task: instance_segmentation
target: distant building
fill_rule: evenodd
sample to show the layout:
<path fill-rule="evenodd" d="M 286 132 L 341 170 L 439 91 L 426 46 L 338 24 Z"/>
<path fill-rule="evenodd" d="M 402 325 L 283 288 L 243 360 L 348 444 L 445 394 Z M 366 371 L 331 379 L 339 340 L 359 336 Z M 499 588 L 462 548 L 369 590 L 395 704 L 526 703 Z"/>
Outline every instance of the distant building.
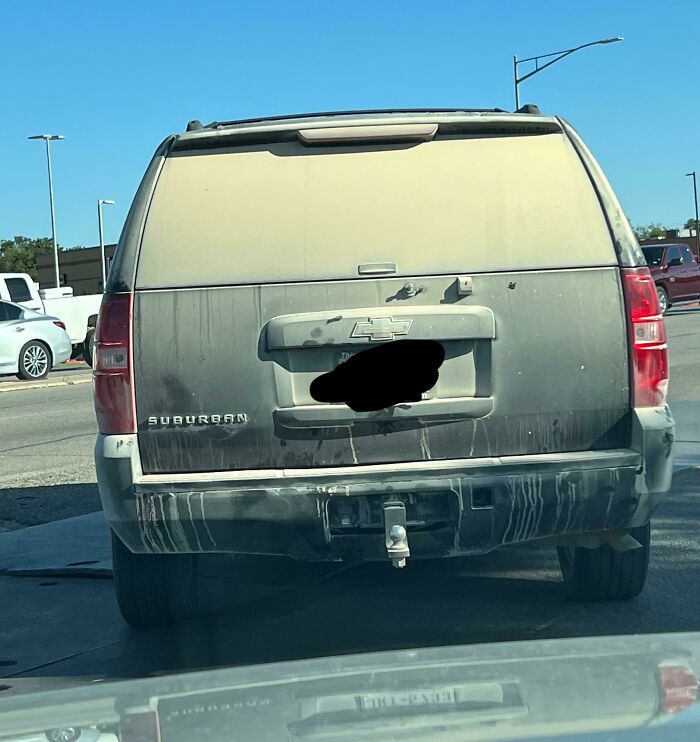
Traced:
<path fill-rule="evenodd" d="M 670 244 L 682 244 L 688 246 L 697 258 L 697 241 L 694 229 L 685 229 L 681 230 L 666 230 L 665 236 L 653 239 L 641 240 L 639 245 Z"/>
<path fill-rule="evenodd" d="M 59 251 L 59 272 L 61 286 L 72 286 L 74 295 L 83 295 L 101 293 L 103 289 L 100 259 L 100 248 L 98 246 Z M 38 276 L 40 288 L 49 288 L 55 286 L 54 256 L 52 252 L 38 257 L 37 262 Z M 107 273 L 116 248 L 116 244 L 105 245 L 106 269 Z"/>

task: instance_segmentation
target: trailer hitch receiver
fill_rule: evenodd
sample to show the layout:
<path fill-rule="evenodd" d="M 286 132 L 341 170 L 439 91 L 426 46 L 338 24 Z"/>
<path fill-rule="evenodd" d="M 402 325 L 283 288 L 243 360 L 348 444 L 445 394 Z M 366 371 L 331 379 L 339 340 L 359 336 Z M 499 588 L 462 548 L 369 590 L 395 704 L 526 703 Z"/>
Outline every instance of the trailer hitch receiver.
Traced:
<path fill-rule="evenodd" d="M 387 555 L 391 561 L 393 566 L 397 568 L 403 568 L 406 564 L 406 560 L 410 555 L 410 551 L 408 543 L 408 537 L 406 529 L 406 510 L 403 503 L 394 501 L 384 503 L 385 546 L 386 544 Z"/>

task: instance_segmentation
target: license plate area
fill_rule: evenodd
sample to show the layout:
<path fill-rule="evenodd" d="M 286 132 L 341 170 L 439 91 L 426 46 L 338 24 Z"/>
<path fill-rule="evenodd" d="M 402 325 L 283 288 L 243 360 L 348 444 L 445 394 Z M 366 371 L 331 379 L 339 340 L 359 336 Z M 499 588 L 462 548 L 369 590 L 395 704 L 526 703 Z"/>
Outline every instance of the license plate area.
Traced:
<path fill-rule="evenodd" d="M 336 352 L 333 367 L 336 368 L 358 354 L 361 350 L 344 350 Z M 420 400 L 429 400 L 434 398 L 436 387 L 436 385 L 430 389 L 421 393 Z"/>
<path fill-rule="evenodd" d="M 274 365 L 277 398 L 281 408 L 319 404 L 310 393 L 311 383 L 318 377 L 335 369 L 364 350 L 379 346 L 366 345 L 361 347 L 345 345 L 321 347 L 310 346 L 282 351 L 274 351 L 271 355 Z M 442 342 L 445 352 L 445 359 L 440 367 L 438 380 L 434 387 L 424 392 L 420 398 L 424 400 L 490 396 L 491 392 L 491 342 L 462 339 Z"/>
<path fill-rule="evenodd" d="M 408 493 L 385 495 L 372 495 L 332 496 L 328 502 L 328 516 L 331 535 L 348 535 L 354 533 L 384 533 L 384 505 L 386 501 L 401 502 L 406 509 L 406 528 L 410 532 L 438 529 L 457 524 L 459 517 L 459 505 L 456 495 L 451 492 L 437 492 L 429 494 Z"/>
<path fill-rule="evenodd" d="M 335 356 L 335 360 L 334 367 L 338 368 L 337 367 L 343 363 L 349 360 L 356 355 L 358 351 L 344 350 L 336 352 Z"/>

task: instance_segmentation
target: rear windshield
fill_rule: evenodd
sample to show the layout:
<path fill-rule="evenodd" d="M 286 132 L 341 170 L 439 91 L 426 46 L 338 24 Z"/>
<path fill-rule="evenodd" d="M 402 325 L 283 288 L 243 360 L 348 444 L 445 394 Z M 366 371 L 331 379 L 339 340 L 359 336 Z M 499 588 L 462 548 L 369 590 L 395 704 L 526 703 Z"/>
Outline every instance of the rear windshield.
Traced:
<path fill-rule="evenodd" d="M 10 299 L 14 302 L 30 301 L 32 298 L 29 288 L 26 282 L 23 278 L 6 278 L 5 282 L 10 295 Z"/>
<path fill-rule="evenodd" d="M 440 139 L 429 143 L 351 148 L 306 148 L 294 142 L 218 150 L 172 153 L 165 163 L 153 197 L 145 227 L 137 274 L 138 288 L 357 278 L 360 263 L 394 263 L 397 276 L 610 265 L 617 261 L 607 226 L 592 185 L 574 149 L 562 133 L 550 135 Z"/>
<path fill-rule="evenodd" d="M 642 250 L 647 263 L 650 266 L 660 266 L 662 263 L 664 251 L 664 247 L 642 247 Z"/>

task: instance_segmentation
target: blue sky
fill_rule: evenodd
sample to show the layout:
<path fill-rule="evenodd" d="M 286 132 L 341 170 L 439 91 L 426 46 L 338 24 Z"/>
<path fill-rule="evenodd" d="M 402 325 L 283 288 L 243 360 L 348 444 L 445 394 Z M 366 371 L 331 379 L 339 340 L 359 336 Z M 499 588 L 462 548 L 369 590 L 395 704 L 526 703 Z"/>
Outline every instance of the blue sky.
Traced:
<path fill-rule="evenodd" d="M 523 84 L 521 101 L 537 103 L 544 112 L 563 115 L 577 127 L 605 170 L 633 223 L 662 222 L 677 226 L 692 215 L 692 186 L 683 173 L 700 168 L 698 80 L 700 1 L 525 0 L 453 1 L 289 2 L 178 2 L 0 0 L 1 97 L 3 114 L 0 123 L 0 237 L 49 235 L 50 227 L 43 143 L 26 141 L 28 135 L 46 132 L 63 134 L 67 139 L 53 146 L 58 238 L 66 246 L 97 243 L 96 198 L 113 198 L 118 203 L 105 209 L 105 239 L 117 239 L 136 187 L 156 145 L 168 134 L 182 130 L 189 119 L 215 120 L 304 111 L 380 107 L 452 106 L 513 108 L 512 55 L 531 56 L 610 36 L 625 36 L 623 43 L 586 49 Z"/>

